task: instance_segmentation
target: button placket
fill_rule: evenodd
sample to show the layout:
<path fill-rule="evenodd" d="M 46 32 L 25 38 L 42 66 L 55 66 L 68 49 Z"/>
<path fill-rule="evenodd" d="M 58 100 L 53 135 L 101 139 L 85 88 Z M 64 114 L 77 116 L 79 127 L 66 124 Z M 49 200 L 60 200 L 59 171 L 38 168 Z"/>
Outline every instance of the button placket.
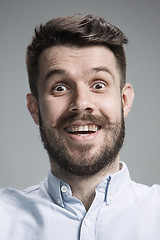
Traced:
<path fill-rule="evenodd" d="M 108 199 L 111 203 L 112 199 L 112 195 L 110 193 L 108 196 Z"/>

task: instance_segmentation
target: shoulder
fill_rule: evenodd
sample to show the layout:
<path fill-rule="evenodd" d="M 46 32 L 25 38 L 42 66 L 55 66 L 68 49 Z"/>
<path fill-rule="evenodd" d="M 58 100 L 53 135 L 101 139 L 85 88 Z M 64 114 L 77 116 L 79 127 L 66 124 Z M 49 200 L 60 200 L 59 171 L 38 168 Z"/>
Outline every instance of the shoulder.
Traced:
<path fill-rule="evenodd" d="M 34 214 L 39 212 L 39 208 L 44 209 L 50 207 L 51 203 L 50 203 L 48 195 L 43 190 L 41 186 L 37 185 L 37 186 L 30 187 L 24 190 L 19 190 L 11 188 L 6 188 L 0 189 L 0 216 L 2 216 L 6 219 L 9 219 L 6 221 L 12 220 L 14 218 L 18 219 L 22 217 L 23 216 L 27 217 Z"/>
<path fill-rule="evenodd" d="M 26 215 L 27 211 L 27 209 L 31 209 L 34 204 L 32 199 L 28 198 L 22 191 L 11 188 L 2 188 L 4 189 L 0 189 L 0 216 L 2 216 L 4 220 L 4 221 L 11 222 L 12 222 L 13 216 L 16 220 L 17 219 L 21 216 Z"/>
<path fill-rule="evenodd" d="M 25 202 L 29 199 L 29 195 L 24 191 L 19 190 L 12 188 L 4 188 L 0 189 L 0 200 L 1 206 L 5 204 L 5 205 L 13 203 L 11 204 L 15 205 L 23 201 L 24 202 Z"/>
<path fill-rule="evenodd" d="M 6 208 L 7 209 L 9 205 L 15 209 L 18 208 L 23 208 L 31 207 L 36 204 L 46 205 L 51 204 L 49 203 L 53 201 L 52 200 L 49 195 L 46 188 L 46 182 L 45 180 L 40 183 L 40 184 L 29 187 L 23 190 L 20 190 L 12 188 L 1 188 L 0 191 L 0 206 L 5 206 Z"/>
<path fill-rule="evenodd" d="M 142 184 L 137 183 L 133 181 L 131 182 L 133 191 L 136 199 L 138 200 L 139 199 L 144 200 L 151 203 L 151 202 L 155 204 L 158 204 L 159 208 L 160 206 L 160 185 L 156 184 L 152 185 L 153 186 L 149 186 Z"/>
<path fill-rule="evenodd" d="M 135 190 L 136 191 L 142 193 L 140 192 L 144 193 L 147 192 L 145 193 L 152 191 L 158 193 L 156 194 L 160 194 L 160 186 L 159 184 L 155 184 L 151 186 L 146 185 L 144 184 L 138 183 L 132 180 L 131 182 L 132 186 Z"/>
<path fill-rule="evenodd" d="M 36 186 L 32 186 L 27 188 L 23 190 L 19 190 L 14 188 L 8 188 L 10 187 L 5 188 L 1 188 L 0 191 L 0 196 L 3 198 L 11 196 L 10 197 L 25 195 L 29 195 L 30 193 L 34 193 L 38 191 L 40 189 L 40 185 L 34 185 Z"/>
<path fill-rule="evenodd" d="M 20 190 L 12 188 L 4 188 L 0 189 L 0 200 L 1 206 L 3 205 L 12 204 L 14 206 L 19 205 L 23 202 L 24 203 L 28 203 L 32 202 L 37 198 L 39 198 L 40 200 L 41 196 L 40 195 L 41 187 L 40 185 L 36 185 L 28 188 L 24 190 Z"/>
<path fill-rule="evenodd" d="M 2 238 L 9 239 L 9 236 L 13 236 L 10 234 L 14 234 L 13 239 L 27 239 L 23 236 L 19 237 L 19 233 L 24 235 L 29 234 L 33 235 L 36 230 L 38 225 L 41 224 L 41 218 L 44 214 L 44 216 L 49 215 L 49 211 L 51 208 L 49 202 L 42 199 L 42 197 L 38 197 L 35 193 L 40 189 L 36 187 L 32 187 L 24 191 L 17 190 L 12 188 L 6 188 L 0 189 L 0 217 L 1 215 L 0 222 L 0 240 L 2 236 Z M 34 192 L 34 196 L 29 194 L 33 194 Z"/>
<path fill-rule="evenodd" d="M 148 193 L 152 199 L 153 198 L 154 198 L 159 200 L 159 204 L 160 202 L 160 185 L 156 184 L 152 185 L 150 188 L 149 186 Z"/>

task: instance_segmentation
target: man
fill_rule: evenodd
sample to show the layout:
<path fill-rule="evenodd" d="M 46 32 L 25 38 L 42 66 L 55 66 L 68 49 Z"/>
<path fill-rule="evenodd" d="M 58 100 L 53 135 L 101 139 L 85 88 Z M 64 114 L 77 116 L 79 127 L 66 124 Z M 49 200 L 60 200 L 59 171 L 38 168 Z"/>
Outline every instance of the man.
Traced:
<path fill-rule="evenodd" d="M 50 160 L 51 169 L 46 180 L 39 185 L 20 191 L 12 189 L 2 189 L 0 197 L 0 212 L 1 220 L 0 239 L 10 239 L 64 240 L 93 239 L 104 240 L 108 239 L 129 240 L 160 240 L 160 187 L 155 185 L 151 188 L 131 181 L 126 164 L 119 161 L 119 153 L 123 143 L 125 132 L 124 118 L 126 118 L 130 110 L 134 96 L 133 87 L 126 80 L 126 60 L 123 45 L 127 43 L 127 39 L 120 29 L 101 18 L 90 15 L 85 16 L 74 15 L 53 19 L 36 29 L 33 39 L 27 50 L 26 60 L 31 92 L 27 96 L 27 106 L 35 122 L 39 127 L 42 141 Z"/>

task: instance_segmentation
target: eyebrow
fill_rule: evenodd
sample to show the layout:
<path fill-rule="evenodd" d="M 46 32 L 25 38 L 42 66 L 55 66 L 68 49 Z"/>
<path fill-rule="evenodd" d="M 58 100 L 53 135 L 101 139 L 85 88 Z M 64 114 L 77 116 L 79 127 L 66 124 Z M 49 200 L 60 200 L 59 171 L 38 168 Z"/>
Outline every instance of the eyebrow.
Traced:
<path fill-rule="evenodd" d="M 61 69 L 53 69 L 51 70 L 47 73 L 45 77 L 45 81 L 47 81 L 51 76 L 56 75 L 68 75 L 68 74 L 65 70 Z"/>
<path fill-rule="evenodd" d="M 62 76 L 67 75 L 69 76 L 69 73 L 63 69 L 53 69 L 51 70 L 46 74 L 45 79 L 45 83 L 51 76 L 58 75 L 64 75 Z M 88 71 L 92 73 L 96 72 L 96 73 L 100 72 L 104 72 L 109 73 L 112 77 L 114 79 L 113 73 L 111 71 L 108 67 L 104 66 L 100 66 L 96 67 L 90 68 L 92 69 Z"/>
<path fill-rule="evenodd" d="M 109 73 L 114 79 L 114 76 L 110 69 L 108 67 L 104 66 L 98 66 L 100 67 L 95 67 L 90 70 L 93 72 L 106 72 Z"/>

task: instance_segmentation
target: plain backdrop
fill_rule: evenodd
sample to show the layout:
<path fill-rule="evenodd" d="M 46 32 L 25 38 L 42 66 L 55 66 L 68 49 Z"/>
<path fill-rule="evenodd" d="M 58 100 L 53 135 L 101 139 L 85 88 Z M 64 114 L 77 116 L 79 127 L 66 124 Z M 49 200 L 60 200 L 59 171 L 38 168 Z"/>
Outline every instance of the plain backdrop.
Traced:
<path fill-rule="evenodd" d="M 49 162 L 48 157 L 41 144 L 40 140 L 38 127 L 33 122 L 26 107 L 26 95 L 29 91 L 25 62 L 25 56 L 26 46 L 31 40 L 35 26 L 54 17 L 76 13 L 86 14 L 90 13 L 101 16 L 122 29 L 129 39 L 129 43 L 126 49 L 128 62 L 127 75 L 127 81 L 133 85 L 135 92 L 135 98 L 133 106 L 129 116 L 126 121 L 126 137 L 124 146 L 121 152 L 121 160 L 126 162 L 129 168 L 132 179 L 138 182 L 150 185 L 156 183 L 160 184 L 160 159 L 159 155 L 160 145 L 160 81 L 160 0 L 72 0 L 8 0 L 1 0 L 0 3 L 0 187 L 11 187 L 21 189 L 31 185 L 35 185 L 44 179 L 49 169 Z"/>

